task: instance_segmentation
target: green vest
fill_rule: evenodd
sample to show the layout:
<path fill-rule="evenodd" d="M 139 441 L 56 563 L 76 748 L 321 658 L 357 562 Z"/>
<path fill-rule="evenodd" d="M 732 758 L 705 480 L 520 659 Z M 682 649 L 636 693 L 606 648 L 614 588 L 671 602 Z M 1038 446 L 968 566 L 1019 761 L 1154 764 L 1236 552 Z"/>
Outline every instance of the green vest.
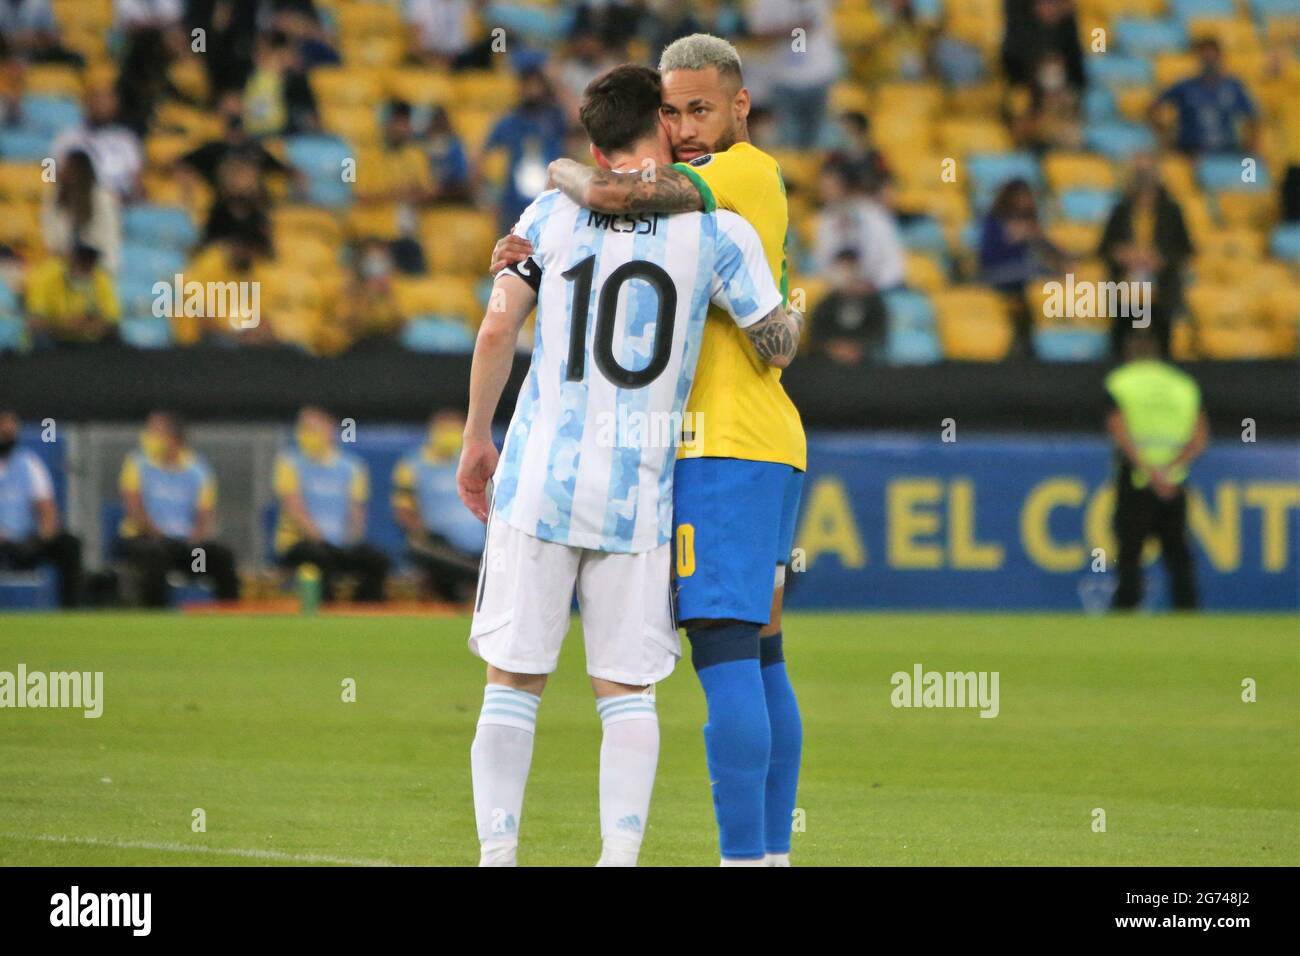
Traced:
<path fill-rule="evenodd" d="M 1139 463 L 1133 470 L 1133 485 L 1137 488 L 1145 487 L 1149 481 L 1147 469 L 1165 467 L 1176 458 L 1193 436 L 1200 410 L 1200 389 L 1189 375 L 1173 366 L 1156 360 L 1141 360 L 1122 365 L 1107 376 L 1105 386 L 1121 413 L 1137 452 Z M 1183 465 L 1169 472 L 1169 480 L 1180 485 L 1187 477 L 1187 467 Z"/>

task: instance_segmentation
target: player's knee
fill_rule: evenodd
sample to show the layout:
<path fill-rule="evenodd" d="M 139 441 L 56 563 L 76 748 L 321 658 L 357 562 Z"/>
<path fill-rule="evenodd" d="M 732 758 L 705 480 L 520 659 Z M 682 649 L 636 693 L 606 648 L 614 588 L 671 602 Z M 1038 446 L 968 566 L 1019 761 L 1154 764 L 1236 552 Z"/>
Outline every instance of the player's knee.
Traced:
<path fill-rule="evenodd" d="M 547 674 L 525 674 L 507 671 L 489 665 L 487 669 L 487 683 L 507 687 L 541 696 L 547 681 Z"/>

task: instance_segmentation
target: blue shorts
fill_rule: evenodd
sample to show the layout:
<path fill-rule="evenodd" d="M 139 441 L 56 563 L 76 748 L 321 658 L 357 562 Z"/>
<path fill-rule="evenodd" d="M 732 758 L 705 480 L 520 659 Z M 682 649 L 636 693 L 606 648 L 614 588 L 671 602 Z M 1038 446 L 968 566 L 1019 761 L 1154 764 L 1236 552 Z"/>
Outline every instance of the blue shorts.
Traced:
<path fill-rule="evenodd" d="M 790 465 L 728 458 L 688 458 L 677 461 L 674 477 L 674 559 L 677 620 L 737 620 L 765 625 L 769 620 L 777 565 L 787 564 L 792 550 L 804 474 Z"/>

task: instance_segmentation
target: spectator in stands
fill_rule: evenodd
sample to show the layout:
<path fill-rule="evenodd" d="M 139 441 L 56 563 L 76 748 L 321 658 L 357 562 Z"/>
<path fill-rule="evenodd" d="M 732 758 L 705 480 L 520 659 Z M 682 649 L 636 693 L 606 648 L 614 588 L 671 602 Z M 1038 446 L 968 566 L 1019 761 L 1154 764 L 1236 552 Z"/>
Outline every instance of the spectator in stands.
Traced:
<path fill-rule="evenodd" d="M 771 108 L 777 116 L 782 144 L 792 148 L 807 149 L 819 147 L 822 143 L 829 90 L 840 74 L 840 57 L 833 30 L 831 3 L 826 0 L 752 0 L 748 8 L 748 28 L 755 38 L 767 41 L 767 70 L 771 79 L 771 98 L 760 99 L 760 104 Z M 796 37 L 791 35 L 794 30 L 804 31 Z"/>
<path fill-rule="evenodd" d="M 875 292 L 882 293 L 901 284 L 904 277 L 904 253 L 896 221 L 883 205 L 866 195 L 844 167 L 831 163 L 824 168 L 820 182 L 824 205 L 816 216 L 815 231 L 814 260 L 818 274 L 830 275 L 836 261 L 845 250 L 855 252 L 859 278 Z"/>
<path fill-rule="evenodd" d="M 116 93 L 111 86 L 97 86 L 87 91 L 84 100 L 84 117 L 82 125 L 65 130 L 56 137 L 52 145 L 52 153 L 60 165 L 72 150 L 78 149 L 88 153 L 95 168 L 97 180 L 111 190 L 122 202 L 130 202 L 141 193 L 139 178 L 143 167 L 144 157 L 139 136 L 120 122 L 119 115 L 119 101 Z"/>
<path fill-rule="evenodd" d="M 346 344 L 354 345 L 395 339 L 404 321 L 398 307 L 393 288 L 394 264 L 389 243 L 373 238 L 362 243 L 357 255 L 345 291 L 340 314 L 339 331 Z"/>
<path fill-rule="evenodd" d="M 1033 279 L 1062 273 L 1066 258 L 1047 238 L 1042 227 L 1032 189 L 1025 180 L 1017 178 L 1006 182 L 998 191 L 981 228 L 979 252 L 979 280 L 1005 295 L 1010 309 L 1015 333 L 1011 355 L 1026 355 L 1031 351 L 1033 323 L 1025 298 L 1026 287 Z"/>
<path fill-rule="evenodd" d="M 208 72 L 209 84 L 213 98 L 218 99 L 227 92 L 242 91 L 253 69 L 253 52 L 259 24 L 259 0 L 190 0 L 186 5 L 186 33 L 193 37 L 198 30 L 206 45 L 201 60 Z"/>
<path fill-rule="evenodd" d="M 83 62 L 82 57 L 59 44 L 59 25 L 54 15 L 50 0 L 0 0 L 0 31 L 16 55 L 27 61 L 41 63 L 66 63 L 80 66 Z"/>
<path fill-rule="evenodd" d="M 435 188 L 428 158 L 412 136 L 412 108 L 404 101 L 394 100 L 389 103 L 380 146 L 359 168 L 355 196 L 361 208 L 396 207 L 397 225 L 400 236 L 392 242 L 393 260 L 401 271 L 413 274 L 424 273 L 427 269 L 424 255 L 418 239 L 418 211 L 433 200 Z"/>
<path fill-rule="evenodd" d="M 844 169 L 847 175 L 863 193 L 891 207 L 892 177 L 883 154 L 876 148 L 872 140 L 869 118 L 859 111 L 845 111 L 839 119 L 840 146 L 829 155 L 828 161 Z"/>
<path fill-rule="evenodd" d="M 157 27 L 148 26 L 135 29 L 126 37 L 126 48 L 121 62 L 115 89 L 121 108 L 120 122 L 142 139 L 146 137 L 157 105 L 165 99 L 180 98 L 180 93 L 168 75 L 175 56 L 165 33 Z"/>
<path fill-rule="evenodd" d="M 208 141 L 180 157 L 176 162 L 176 169 L 183 180 L 196 176 L 206 182 L 213 189 L 218 188 L 218 170 L 226 159 L 236 156 L 253 163 L 263 179 L 268 175 L 297 176 L 296 172 L 248 134 L 243 122 L 241 97 L 233 92 L 223 97 L 218 109 L 223 131 L 221 138 Z"/>
<path fill-rule="evenodd" d="M 31 570 L 43 564 L 53 565 L 58 573 L 60 605 L 65 608 L 77 606 L 81 582 L 81 542 L 61 528 L 51 475 L 42 460 L 32 451 L 17 447 L 21 421 L 13 410 L 0 410 L 0 570 Z"/>
<path fill-rule="evenodd" d="M 856 249 L 844 249 L 835 256 L 828 278 L 831 290 L 812 311 L 809 327 L 810 341 L 813 349 L 843 365 L 857 365 L 867 361 L 877 361 L 883 358 L 887 319 L 883 298 L 871 283 L 864 278 Z"/>
<path fill-rule="evenodd" d="M 263 282 L 263 275 L 258 247 L 237 237 L 232 238 L 205 246 L 185 268 L 184 278 L 206 287 L 208 283 Z M 274 322 L 262 315 L 257 325 L 246 328 L 232 321 L 232 315 L 195 316 L 185 315 L 172 317 L 173 338 L 177 345 L 189 346 L 200 342 L 224 347 L 273 344 L 275 340 Z"/>
<path fill-rule="evenodd" d="M 911 0 L 890 0 L 887 11 L 881 12 L 882 24 L 879 34 L 869 42 L 866 66 L 871 80 L 879 82 L 920 81 L 926 80 L 930 71 L 931 48 L 933 40 L 933 31 L 920 23 Z"/>
<path fill-rule="evenodd" d="M 1197 383 L 1181 370 L 1160 360 L 1157 339 L 1143 330 L 1126 338 L 1124 353 L 1125 363 L 1108 375 L 1105 384 L 1109 409 L 1106 425 L 1115 446 L 1118 463 L 1115 498 L 1114 530 L 1118 545 L 1118 586 L 1112 602 L 1116 610 L 1136 609 L 1142 598 L 1143 582 L 1142 554 L 1148 537 L 1159 538 L 1175 610 L 1190 610 L 1198 606 L 1193 561 L 1187 538 L 1187 498 L 1184 487 L 1189 467 L 1208 445 L 1209 428 Z"/>
<path fill-rule="evenodd" d="M 1077 150 L 1082 147 L 1082 128 L 1079 91 L 1069 85 L 1065 61 L 1059 52 L 1051 51 L 1043 55 L 1036 68 L 1033 82 L 1028 90 L 1017 88 L 1011 91 L 1011 129 L 1014 140 L 1019 147 L 1039 153 L 1052 149 Z"/>
<path fill-rule="evenodd" d="M 508 149 L 509 158 L 504 187 L 499 204 L 499 223 L 504 232 L 509 232 L 527 205 L 547 186 L 547 164 L 563 155 L 566 124 L 562 109 L 555 104 L 550 84 L 540 69 L 530 68 L 521 72 L 519 79 L 519 102 L 517 107 L 497 121 L 487 137 L 482 150 L 484 154 L 495 149 Z M 476 170 L 482 170 L 483 158 L 481 154 L 475 163 Z"/>
<path fill-rule="evenodd" d="M 2 34 L 0 34 L 0 127 L 9 128 L 21 126 L 24 120 L 22 100 L 25 92 L 25 66 Z"/>
<path fill-rule="evenodd" d="M 1176 112 L 1175 131 L 1175 148 L 1187 154 L 1246 151 L 1254 152 L 1257 145 L 1257 110 L 1241 79 L 1224 73 L 1220 43 L 1213 36 L 1204 36 L 1192 46 L 1200 61 L 1200 69 L 1197 75 L 1178 82 L 1160 94 L 1149 109 L 1149 116 L 1154 123 L 1158 120 L 1162 107 L 1172 106 Z"/>
<path fill-rule="evenodd" d="M 577 123 L 579 110 L 586 87 L 594 79 L 620 63 L 620 59 L 611 48 L 605 46 L 600 37 L 592 28 L 571 30 L 565 55 L 553 59 L 549 74 L 549 78 L 564 109 L 570 125 Z"/>
<path fill-rule="evenodd" d="M 77 243 L 83 243 L 99 250 L 103 267 L 115 275 L 118 268 L 121 244 L 120 212 L 117 197 L 98 182 L 94 167 L 87 153 L 75 148 L 65 157 L 54 188 L 45 190 L 42 196 L 41 222 L 44 245 L 50 253 L 68 254 Z"/>
<path fill-rule="evenodd" d="M 185 0 L 114 0 L 114 27 L 125 34 L 142 28 L 170 29 L 179 28 L 185 11 Z"/>
<path fill-rule="evenodd" d="M 308 72 L 319 65 L 339 65 L 342 60 L 311 0 L 288 0 L 275 11 L 272 21 L 272 27 L 284 33 L 296 50 L 297 59 L 303 70 Z"/>
<path fill-rule="evenodd" d="M 1067 86 L 1080 95 L 1086 86 L 1083 51 L 1079 36 L 1080 31 L 1074 0 L 1005 0 L 1005 30 L 1001 53 L 1003 68 L 1010 83 L 1027 88 L 1034 86 L 1041 65 L 1048 55 L 1054 53 L 1059 56 L 1064 67 Z"/>
<path fill-rule="evenodd" d="M 446 109 L 440 105 L 435 105 L 430 112 L 428 131 L 422 141 L 429 163 L 434 186 L 434 200 L 440 202 L 463 202 L 471 199 L 469 165 L 466 152 L 462 142 L 452 126 Z"/>
<path fill-rule="evenodd" d="M 282 452 L 276 462 L 273 484 L 279 507 L 279 524 L 274 538 L 279 565 L 295 568 L 308 563 L 320 570 L 323 599 L 332 601 L 340 573 L 357 578 L 356 601 L 382 602 L 389 563 L 384 553 L 363 541 L 370 493 L 369 475 L 365 464 L 355 456 L 337 450 L 336 419 L 320 408 L 306 407 L 298 415 L 295 446 Z"/>
<path fill-rule="evenodd" d="M 244 122 L 249 133 L 256 138 L 313 131 L 318 127 L 317 110 L 314 94 L 303 70 L 297 49 L 284 33 L 274 29 L 257 39 L 255 66 L 244 88 Z"/>
<path fill-rule="evenodd" d="M 1130 185 L 1109 216 L 1101 239 L 1099 253 L 1107 268 L 1110 281 L 1133 281 L 1151 284 L 1151 333 L 1163 355 L 1168 355 L 1173 322 L 1183 305 L 1183 272 L 1194 250 L 1179 204 L 1161 183 L 1156 158 L 1148 153 L 1134 155 Z M 1116 359 L 1122 355 L 1124 339 L 1133 331 L 1131 316 L 1114 316 L 1111 333 L 1111 348 Z"/>
<path fill-rule="evenodd" d="M 404 18 L 413 28 L 413 55 L 427 66 L 442 69 L 450 69 L 456 61 L 470 46 L 470 19 L 472 7 L 470 0 L 406 0 L 403 9 Z"/>
<path fill-rule="evenodd" d="M 26 302 L 27 326 L 35 347 L 92 345 L 116 340 L 120 309 L 112 280 L 105 268 L 99 264 L 99 252 L 92 247 L 77 243 L 69 254 L 48 258 L 32 267 L 27 279 Z"/>
<path fill-rule="evenodd" d="M 595 34 L 606 47 L 620 51 L 624 50 L 629 42 L 638 34 L 644 12 L 644 0 L 579 0 L 574 13 L 574 29 L 580 32 Z M 624 55 L 619 60 L 627 59 Z"/>
<path fill-rule="evenodd" d="M 211 577 L 218 600 L 238 601 L 239 585 L 232 550 L 214 539 L 217 485 L 209 463 L 187 445 L 184 423 L 173 412 L 155 411 L 147 418 L 138 449 L 127 454 L 119 476 L 119 488 L 125 513 L 113 551 L 139 576 L 141 603 L 148 608 L 168 606 L 168 574 L 179 574 L 188 577 Z"/>
<path fill-rule="evenodd" d="M 427 442 L 401 459 L 394 471 L 392 501 L 394 520 L 407 536 L 407 558 L 422 571 L 428 591 L 447 601 L 461 601 L 473 596 L 485 537 L 485 526 L 459 503 L 455 479 L 465 421 L 463 414 L 451 410 L 434 413 L 430 421 Z"/>
<path fill-rule="evenodd" d="M 209 211 L 201 242 L 204 246 L 213 242 L 235 240 L 255 249 L 257 255 L 268 257 L 273 254 L 272 238 L 267 196 L 262 184 L 256 162 L 244 155 L 232 154 L 219 166 L 217 195 Z"/>

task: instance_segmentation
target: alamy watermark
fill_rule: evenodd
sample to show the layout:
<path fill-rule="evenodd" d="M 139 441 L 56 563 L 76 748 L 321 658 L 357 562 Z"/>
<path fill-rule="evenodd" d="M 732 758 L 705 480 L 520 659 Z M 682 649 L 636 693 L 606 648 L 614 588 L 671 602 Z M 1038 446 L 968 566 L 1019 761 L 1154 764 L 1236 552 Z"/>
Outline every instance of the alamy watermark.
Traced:
<path fill-rule="evenodd" d="M 186 281 L 181 273 L 176 273 L 172 281 L 158 281 L 152 287 L 153 297 L 152 312 L 155 317 L 164 318 L 188 317 L 193 318 L 226 319 L 234 329 L 252 329 L 260 325 L 260 281 Z"/>
<path fill-rule="evenodd" d="M 1149 281 L 1096 282 L 1089 280 L 1076 280 L 1072 273 L 1066 273 L 1064 282 L 1055 280 L 1044 283 L 1042 308 L 1046 318 L 1063 319 L 1131 318 L 1133 328 L 1142 329 L 1150 327 L 1153 296 L 1153 283 Z"/>
<path fill-rule="evenodd" d="M 699 412 L 630 411 L 621 404 L 617 410 L 598 413 L 596 417 L 596 443 L 601 448 L 675 448 L 680 446 L 692 453 L 700 453 L 704 442 L 704 414 Z"/>
<path fill-rule="evenodd" d="M 0 671 L 0 708 L 63 708 L 82 709 L 84 718 L 99 718 L 103 711 L 103 672 L 54 672 L 28 671 L 25 664 L 19 663 L 16 672 Z"/>
<path fill-rule="evenodd" d="M 898 671 L 891 676 L 891 703 L 896 708 L 980 708 L 980 718 L 995 718 L 1000 711 L 999 692 L 1000 673 L 996 671 L 964 672 L 925 671 L 921 663 L 915 663 L 912 672 Z"/>

